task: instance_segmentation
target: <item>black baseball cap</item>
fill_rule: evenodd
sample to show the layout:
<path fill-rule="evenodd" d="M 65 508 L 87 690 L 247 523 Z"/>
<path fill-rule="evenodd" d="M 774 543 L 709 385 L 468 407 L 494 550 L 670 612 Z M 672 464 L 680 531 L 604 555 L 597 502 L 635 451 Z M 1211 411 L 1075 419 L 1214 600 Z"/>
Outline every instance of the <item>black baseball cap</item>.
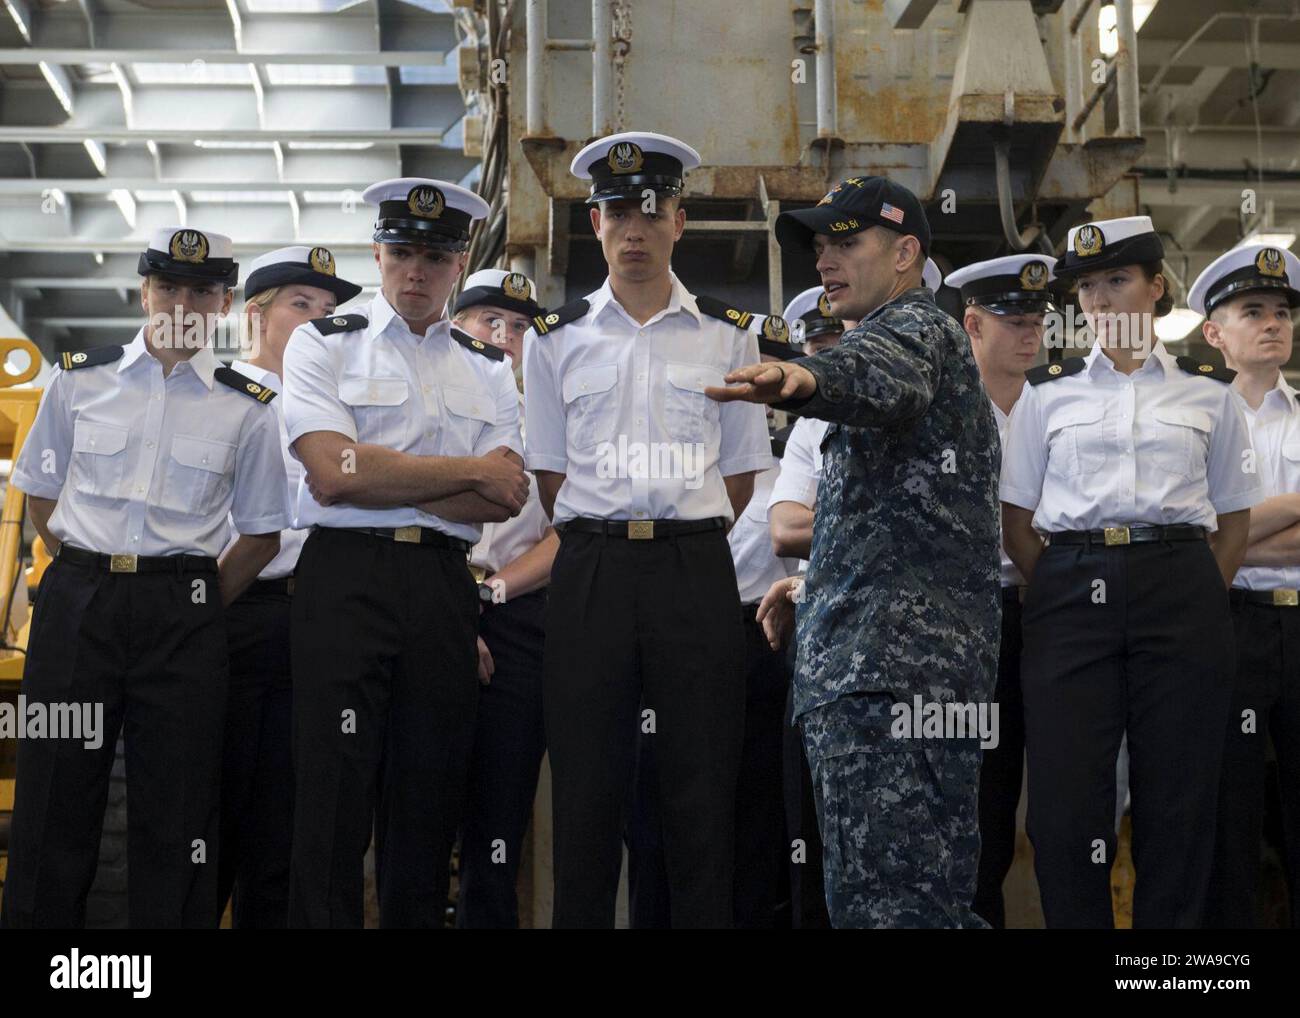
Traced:
<path fill-rule="evenodd" d="M 847 236 L 878 225 L 902 234 L 915 236 L 920 243 L 923 254 L 928 254 L 931 241 L 930 227 L 919 199 L 907 188 L 882 177 L 867 176 L 847 178 L 836 185 L 812 208 L 782 213 L 776 220 L 775 231 L 778 242 L 783 248 L 811 249 L 814 235 Z"/>

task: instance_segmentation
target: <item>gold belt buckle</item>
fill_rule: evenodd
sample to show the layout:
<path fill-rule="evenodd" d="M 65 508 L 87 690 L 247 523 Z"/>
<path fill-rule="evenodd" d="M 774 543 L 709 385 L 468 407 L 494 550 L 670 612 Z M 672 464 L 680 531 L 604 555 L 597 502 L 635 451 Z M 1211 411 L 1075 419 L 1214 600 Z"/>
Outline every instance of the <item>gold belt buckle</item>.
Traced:
<path fill-rule="evenodd" d="M 481 584 L 484 582 L 487 574 L 485 568 L 471 564 L 468 569 L 476 583 Z"/>
<path fill-rule="evenodd" d="M 628 521 L 627 539 L 638 540 L 654 539 L 654 520 L 647 520 L 645 521 Z"/>
<path fill-rule="evenodd" d="M 134 554 L 115 554 L 110 556 L 110 572 L 115 573 L 137 573 L 138 556 Z"/>
<path fill-rule="evenodd" d="M 415 543 L 420 543 L 421 539 L 421 528 L 415 525 L 396 528 L 394 532 L 394 540 L 398 542 Z"/>
<path fill-rule="evenodd" d="M 1128 526 L 1122 526 L 1118 527 L 1110 527 L 1104 528 L 1104 542 L 1105 546 L 1109 546 L 1126 545 L 1130 544 L 1130 530 Z"/>
<path fill-rule="evenodd" d="M 1300 593 L 1296 589 L 1281 588 L 1272 590 L 1272 602 L 1274 606 L 1300 606 Z"/>

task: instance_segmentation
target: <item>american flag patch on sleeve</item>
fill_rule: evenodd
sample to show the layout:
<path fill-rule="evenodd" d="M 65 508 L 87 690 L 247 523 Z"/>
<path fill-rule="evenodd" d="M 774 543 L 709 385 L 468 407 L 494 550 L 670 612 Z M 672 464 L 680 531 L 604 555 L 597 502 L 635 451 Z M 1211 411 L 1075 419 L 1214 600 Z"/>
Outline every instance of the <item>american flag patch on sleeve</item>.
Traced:
<path fill-rule="evenodd" d="M 884 218 L 901 225 L 904 219 L 904 211 L 887 203 L 883 203 L 879 214 Z"/>

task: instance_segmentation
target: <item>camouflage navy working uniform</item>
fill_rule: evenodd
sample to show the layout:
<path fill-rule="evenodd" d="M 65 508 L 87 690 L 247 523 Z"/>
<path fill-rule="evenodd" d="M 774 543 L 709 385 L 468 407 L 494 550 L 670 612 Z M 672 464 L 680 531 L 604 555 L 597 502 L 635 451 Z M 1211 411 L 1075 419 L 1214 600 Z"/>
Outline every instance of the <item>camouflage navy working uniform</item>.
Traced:
<path fill-rule="evenodd" d="M 893 738 L 894 703 L 978 703 L 992 700 L 1000 627 L 998 501 L 999 444 L 996 425 L 966 338 L 958 323 L 937 307 L 929 289 L 913 288 L 872 312 L 834 348 L 795 362 L 817 376 L 818 390 L 810 399 L 781 405 L 829 422 L 804 599 L 798 606 L 798 658 L 793 711 L 801 719 L 825 848 L 825 882 L 829 913 L 835 927 L 979 927 L 985 924 L 971 910 L 978 860 L 977 794 L 980 753 L 978 740 Z"/>

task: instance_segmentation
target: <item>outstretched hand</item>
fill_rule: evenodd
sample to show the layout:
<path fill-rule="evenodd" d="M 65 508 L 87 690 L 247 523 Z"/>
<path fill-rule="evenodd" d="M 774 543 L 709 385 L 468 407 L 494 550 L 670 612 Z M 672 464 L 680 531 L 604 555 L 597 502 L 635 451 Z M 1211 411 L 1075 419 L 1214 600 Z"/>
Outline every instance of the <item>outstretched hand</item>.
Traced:
<path fill-rule="evenodd" d="M 766 404 L 810 397 L 816 392 L 817 384 L 815 376 L 806 369 L 797 365 L 768 362 L 740 368 L 726 375 L 724 380 L 729 385 L 705 387 L 705 395 L 718 402 L 743 401 Z"/>

